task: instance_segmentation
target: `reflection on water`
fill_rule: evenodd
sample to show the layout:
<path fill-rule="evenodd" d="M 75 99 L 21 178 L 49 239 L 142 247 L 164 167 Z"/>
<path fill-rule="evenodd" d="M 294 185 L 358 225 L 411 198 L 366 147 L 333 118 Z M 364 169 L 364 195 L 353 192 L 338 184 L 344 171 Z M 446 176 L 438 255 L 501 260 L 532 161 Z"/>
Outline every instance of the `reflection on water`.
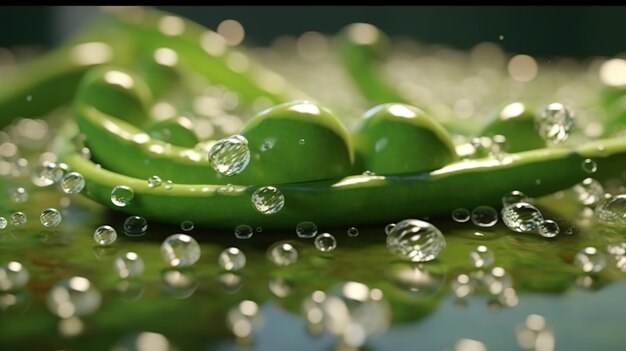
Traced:
<path fill-rule="evenodd" d="M 171 268 L 163 270 L 161 276 L 164 289 L 170 295 L 178 299 L 185 299 L 191 296 L 196 290 L 198 286 L 198 281 L 194 271 L 190 269 L 175 269 Z"/>

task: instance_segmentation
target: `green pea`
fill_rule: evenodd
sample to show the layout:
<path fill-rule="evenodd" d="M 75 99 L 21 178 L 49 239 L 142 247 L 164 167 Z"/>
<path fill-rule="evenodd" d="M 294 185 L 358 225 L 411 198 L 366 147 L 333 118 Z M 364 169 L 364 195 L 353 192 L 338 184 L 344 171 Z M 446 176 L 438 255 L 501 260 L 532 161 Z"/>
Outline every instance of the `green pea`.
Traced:
<path fill-rule="evenodd" d="M 189 118 L 182 116 L 171 118 L 161 121 L 159 121 L 147 126 L 146 130 L 151 137 L 182 147 L 193 148 L 198 144 L 199 140 L 197 135 L 193 130 L 193 124 Z"/>
<path fill-rule="evenodd" d="M 357 155 L 357 163 L 360 168 L 378 174 L 393 174 L 434 170 L 459 159 L 447 131 L 422 110 L 409 105 L 396 103 L 379 105 L 368 110 L 354 132 L 355 151 Z"/>
<path fill-rule="evenodd" d="M 491 120 L 478 134 L 481 136 L 489 136 L 500 135 L 504 136 L 506 140 L 502 147 L 503 151 L 511 153 L 530 150 L 545 147 L 545 142 L 538 134 L 535 127 L 535 114 L 529 106 L 521 102 L 514 102 L 505 106 L 494 115 Z"/>

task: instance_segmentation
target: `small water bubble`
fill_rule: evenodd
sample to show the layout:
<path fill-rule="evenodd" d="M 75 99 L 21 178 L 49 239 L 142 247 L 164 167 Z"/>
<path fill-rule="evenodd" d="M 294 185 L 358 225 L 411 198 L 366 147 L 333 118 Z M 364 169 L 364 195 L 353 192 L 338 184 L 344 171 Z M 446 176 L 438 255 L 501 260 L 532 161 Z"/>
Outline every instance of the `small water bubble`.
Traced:
<path fill-rule="evenodd" d="M 265 141 L 262 145 L 261 147 L 261 151 L 267 151 L 272 149 L 273 147 L 273 143 L 270 141 Z"/>
<path fill-rule="evenodd" d="M 230 176 L 238 174 L 245 170 L 250 160 L 250 153 L 247 139 L 240 135 L 235 135 L 219 141 L 210 148 L 208 155 L 209 161 L 216 172 L 226 176 Z"/>
<path fill-rule="evenodd" d="M 355 237 L 359 235 L 359 230 L 355 227 L 350 227 L 347 231 L 348 236 L 353 237 Z"/>
<path fill-rule="evenodd" d="M 108 225 L 102 225 L 95 230 L 93 236 L 94 241 L 99 245 L 103 246 L 107 246 L 112 244 L 116 241 L 117 237 L 117 233 L 115 229 Z"/>
<path fill-rule="evenodd" d="M 256 190 L 252 195 L 251 199 L 252 203 L 256 210 L 262 213 L 267 215 L 274 214 L 280 211 L 283 207 L 285 203 L 285 199 L 283 194 L 276 188 L 272 186 L 265 186 Z"/>
<path fill-rule="evenodd" d="M 484 245 L 480 245 L 470 252 L 470 259 L 475 268 L 484 268 L 490 266 L 494 261 L 494 256 L 492 252 Z"/>
<path fill-rule="evenodd" d="M 242 224 L 235 227 L 234 232 L 236 238 L 241 239 L 248 239 L 252 237 L 253 233 L 253 228 L 250 226 L 246 224 Z"/>
<path fill-rule="evenodd" d="M 416 262 L 423 262 L 430 261 L 436 258 L 446 246 L 446 241 L 441 231 L 430 223 L 414 219 L 407 219 L 396 224 L 387 237 L 386 245 L 391 252 L 411 261 Z"/>
<path fill-rule="evenodd" d="M 504 195 L 501 200 L 502 202 L 503 207 L 507 207 L 516 203 L 522 202 L 531 203 L 531 199 L 522 192 L 517 190 L 514 190 Z"/>
<path fill-rule="evenodd" d="M 192 265 L 198 261 L 200 257 L 200 246 L 194 238 L 185 234 L 175 234 L 166 238 L 161 245 L 161 254 L 165 261 L 174 267 L 183 267 Z"/>
<path fill-rule="evenodd" d="M 148 181 L 148 187 L 153 188 L 159 187 L 162 183 L 162 182 L 161 178 L 155 175 L 154 175 L 150 177 L 149 176 L 147 183 Z"/>
<path fill-rule="evenodd" d="M 586 247 L 582 249 L 575 255 L 574 262 L 579 268 L 588 273 L 593 272 L 598 272 L 602 270 L 606 266 L 607 262 L 606 256 L 594 247 Z"/>
<path fill-rule="evenodd" d="M 23 203 L 27 201 L 28 197 L 28 193 L 25 188 L 20 186 L 15 189 L 12 195 L 12 198 L 13 202 L 18 203 Z"/>
<path fill-rule="evenodd" d="M 80 156 L 87 160 L 90 160 L 92 156 L 91 150 L 87 147 L 82 147 L 80 150 Z"/>
<path fill-rule="evenodd" d="M 577 184 L 572 188 L 578 199 L 583 205 L 590 206 L 595 206 L 600 201 L 604 198 L 605 191 L 601 183 L 596 180 L 592 178 L 586 178 L 581 182 Z"/>
<path fill-rule="evenodd" d="M 39 170 L 39 176 L 43 181 L 43 185 L 49 185 L 58 182 L 62 180 L 64 176 L 64 170 L 57 164 L 53 162 L 44 162 Z"/>
<path fill-rule="evenodd" d="M 123 226 L 125 234 L 129 236 L 141 236 L 145 234 L 147 230 L 148 226 L 148 222 L 144 217 L 138 216 L 130 216 L 125 219 Z"/>
<path fill-rule="evenodd" d="M 316 236 L 314 242 L 316 248 L 320 251 L 325 252 L 329 252 L 333 251 L 336 247 L 337 246 L 337 242 L 335 238 L 332 234 L 327 233 L 323 233 Z"/>
<path fill-rule="evenodd" d="M 318 229 L 315 223 L 308 221 L 304 221 L 299 223 L 296 227 L 296 232 L 298 236 L 298 237 L 305 238 L 313 238 L 317 233 Z"/>
<path fill-rule="evenodd" d="M 85 185 L 85 180 L 81 173 L 75 172 L 70 172 L 63 177 L 61 181 L 61 187 L 63 191 L 67 194 L 74 194 L 78 193 L 82 191 Z"/>
<path fill-rule="evenodd" d="M 573 116 L 567 108 L 562 103 L 551 103 L 544 108 L 537 116 L 535 124 L 538 134 L 545 140 L 557 144 L 567 140 L 573 127 L 574 129 L 575 120 Z"/>
<path fill-rule="evenodd" d="M 595 210 L 595 215 L 597 219 L 601 224 L 616 228 L 626 229 L 626 194 L 618 194 L 620 195 L 611 196 L 600 201 Z"/>
<path fill-rule="evenodd" d="M 53 227 L 59 225 L 62 220 L 62 216 L 61 214 L 57 209 L 53 208 L 49 208 L 43 210 L 40 215 L 40 223 L 46 227 Z"/>
<path fill-rule="evenodd" d="M 498 215 L 497 211 L 493 208 L 489 206 L 482 205 L 477 207 L 472 210 L 471 215 L 471 219 L 474 224 L 481 227 L 492 227 L 497 223 L 498 219 Z"/>
<path fill-rule="evenodd" d="M 457 208 L 452 211 L 452 218 L 455 222 L 462 223 L 466 222 L 470 220 L 470 212 L 468 209 L 464 208 Z"/>
<path fill-rule="evenodd" d="M 504 35 L 499 35 L 498 39 L 499 37 L 499 40 L 504 40 Z"/>
<path fill-rule="evenodd" d="M 220 254 L 218 258 L 219 266 L 228 271 L 236 271 L 241 269 L 245 267 L 246 263 L 246 257 L 244 253 L 238 248 L 234 247 L 230 247 L 223 250 Z"/>
<path fill-rule="evenodd" d="M 144 263 L 141 257 L 137 253 L 133 252 L 126 252 L 116 257 L 114 264 L 116 270 L 119 277 L 123 279 L 134 278 L 138 277 L 143 273 L 144 269 Z"/>
<path fill-rule="evenodd" d="M 0 291 L 12 291 L 21 289 L 26 286 L 29 280 L 30 276 L 28 270 L 19 262 L 15 261 L 11 261 L 1 266 L 0 267 Z"/>
<path fill-rule="evenodd" d="M 7 222 L 6 218 L 0 216 L 0 230 L 5 229 L 8 225 L 8 220 Z"/>
<path fill-rule="evenodd" d="M 279 266 L 288 266 L 293 264 L 297 261 L 298 257 L 298 253 L 296 249 L 293 245 L 288 242 L 284 241 L 279 241 L 270 246 L 268 250 L 268 258 L 275 264 Z"/>
<path fill-rule="evenodd" d="M 83 316 L 88 315 L 94 312 L 100 307 L 101 299 L 101 294 L 87 278 L 76 276 L 59 281 L 49 290 L 47 297 L 47 305 L 52 313 L 62 318 L 68 318 L 72 316 Z"/>
<path fill-rule="evenodd" d="M 260 226 L 259 226 L 255 228 L 255 231 L 258 233 L 262 232 L 263 228 Z"/>
<path fill-rule="evenodd" d="M 11 223 L 12 225 L 17 226 L 23 225 L 27 223 L 27 217 L 25 213 L 18 211 L 13 213 L 12 213 L 10 217 Z"/>
<path fill-rule="evenodd" d="M 395 223 L 390 223 L 386 225 L 384 231 L 385 229 L 385 234 L 388 235 L 390 234 L 396 225 Z"/>
<path fill-rule="evenodd" d="M 517 232 L 533 232 L 537 230 L 539 226 L 543 221 L 543 216 L 537 208 L 530 204 L 523 202 L 519 202 L 502 209 L 502 219 L 504 223 L 508 228 Z"/>
<path fill-rule="evenodd" d="M 164 184 L 165 189 L 170 190 L 173 188 L 173 182 L 170 180 L 166 180 Z"/>
<path fill-rule="evenodd" d="M 299 142 L 300 145 L 304 145 L 305 143 L 305 139 L 300 139 Z"/>
<path fill-rule="evenodd" d="M 539 234 L 543 237 L 550 238 L 557 236 L 560 230 L 558 224 L 552 220 L 544 220 L 539 226 L 538 230 Z"/>
<path fill-rule="evenodd" d="M 463 298 L 469 295 L 474 291 L 475 285 L 475 280 L 470 277 L 469 275 L 465 274 L 459 274 L 451 283 L 451 288 L 455 295 L 459 298 Z"/>
<path fill-rule="evenodd" d="M 586 159 L 582 162 L 581 166 L 584 172 L 591 174 L 596 172 L 597 170 L 597 166 L 596 162 L 590 159 Z"/>
<path fill-rule="evenodd" d="M 131 202 L 134 197 L 134 193 L 133 189 L 127 186 L 123 185 L 119 185 L 114 187 L 111 192 L 111 202 L 115 205 L 119 207 L 125 207 Z"/>
<path fill-rule="evenodd" d="M 194 223 L 191 221 L 189 220 L 185 220 L 181 222 L 181 229 L 184 231 L 190 231 L 194 229 Z"/>

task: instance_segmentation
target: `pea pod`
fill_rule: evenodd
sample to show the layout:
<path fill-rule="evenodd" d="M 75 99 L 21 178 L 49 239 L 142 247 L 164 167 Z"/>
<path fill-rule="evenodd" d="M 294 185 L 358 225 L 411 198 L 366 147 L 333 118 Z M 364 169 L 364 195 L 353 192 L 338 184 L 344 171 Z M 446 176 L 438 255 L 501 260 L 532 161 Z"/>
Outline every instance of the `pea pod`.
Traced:
<path fill-rule="evenodd" d="M 519 190 L 531 196 L 543 196 L 569 187 L 589 177 L 580 164 L 587 158 L 593 159 L 599 167 L 594 177 L 601 179 L 619 176 L 626 161 L 626 138 L 613 138 L 592 142 L 574 149 L 562 148 L 539 149 L 511 154 L 502 160 L 488 159 L 455 162 L 430 172 L 419 172 L 396 175 L 353 175 L 336 179 L 282 184 L 274 184 L 285 197 L 285 206 L 277 213 L 268 216 L 259 212 L 252 206 L 251 195 L 260 185 L 225 186 L 212 184 L 176 184 L 170 189 L 163 186 L 155 188 L 148 187 L 146 180 L 107 170 L 80 156 L 73 144 L 62 141 L 61 157 L 72 169 L 81 173 L 87 180 L 84 194 L 111 208 L 165 222 L 178 223 L 183 217 L 201 226 L 230 229 L 241 223 L 275 229 L 290 229 L 306 219 L 324 227 L 388 223 L 409 217 L 442 215 L 458 207 L 472 208 L 479 205 L 498 205 L 502 195 L 511 190 Z M 127 185 L 135 191 L 134 199 L 126 207 L 118 208 L 111 203 L 111 189 L 119 185 Z"/>

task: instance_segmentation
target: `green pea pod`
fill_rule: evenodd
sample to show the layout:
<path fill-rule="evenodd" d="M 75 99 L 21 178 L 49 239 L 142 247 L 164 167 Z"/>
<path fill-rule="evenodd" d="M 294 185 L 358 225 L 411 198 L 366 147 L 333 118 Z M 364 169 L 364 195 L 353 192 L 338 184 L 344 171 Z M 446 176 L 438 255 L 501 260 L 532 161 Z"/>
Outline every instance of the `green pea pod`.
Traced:
<path fill-rule="evenodd" d="M 285 205 L 279 212 L 269 215 L 256 211 L 250 197 L 261 186 L 227 186 L 211 184 L 176 184 L 170 189 L 164 186 L 150 188 L 145 180 L 107 170 L 80 156 L 72 142 L 62 141 L 61 157 L 73 170 L 81 173 L 86 179 L 85 195 L 111 208 L 165 222 L 178 223 L 182 217 L 202 226 L 229 229 L 243 223 L 270 229 L 291 229 L 302 221 L 312 221 L 323 227 L 353 226 L 387 223 L 411 217 L 443 215 L 458 207 L 472 208 L 479 205 L 499 206 L 502 195 L 512 190 L 519 190 L 533 197 L 542 196 L 573 186 L 589 176 L 581 166 L 583 160 L 591 157 L 599 167 L 594 177 L 601 180 L 620 175 L 626 162 L 626 138 L 613 138 L 592 142 L 574 149 L 560 148 L 539 149 L 511 154 L 502 160 L 486 159 L 456 162 L 430 172 L 420 172 L 389 176 L 354 175 L 330 180 L 280 184 L 273 184 L 284 196 Z M 134 198 L 126 207 L 117 207 L 111 203 L 111 190 L 117 185 L 125 185 L 134 189 Z"/>

